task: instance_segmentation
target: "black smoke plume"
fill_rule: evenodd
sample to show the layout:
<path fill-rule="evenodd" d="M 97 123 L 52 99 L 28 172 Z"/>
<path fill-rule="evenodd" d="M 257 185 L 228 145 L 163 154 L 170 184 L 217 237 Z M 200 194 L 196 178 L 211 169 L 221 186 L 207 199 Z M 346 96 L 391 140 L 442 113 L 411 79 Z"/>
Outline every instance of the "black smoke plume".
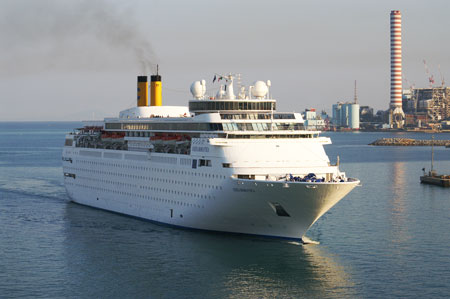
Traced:
<path fill-rule="evenodd" d="M 118 70 L 129 69 L 132 64 L 139 67 L 142 74 L 156 73 L 156 56 L 149 41 L 149 33 L 143 31 L 144 24 L 137 22 L 136 12 L 133 5 L 135 1 L 75 0 L 68 1 L 56 0 L 1 0 L 0 5 L 0 35 L 2 40 L 0 44 L 0 73 L 9 74 L 36 73 L 53 69 L 64 70 L 70 69 L 83 70 Z"/>

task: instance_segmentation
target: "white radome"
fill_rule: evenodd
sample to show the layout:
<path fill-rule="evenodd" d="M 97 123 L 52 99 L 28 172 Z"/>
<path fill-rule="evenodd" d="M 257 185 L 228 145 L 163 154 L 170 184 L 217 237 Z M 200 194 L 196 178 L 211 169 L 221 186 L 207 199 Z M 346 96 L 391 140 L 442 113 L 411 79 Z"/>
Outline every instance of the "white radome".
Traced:
<path fill-rule="evenodd" d="M 256 97 L 257 98 L 264 98 L 268 92 L 268 87 L 265 82 L 261 81 L 257 81 L 253 83 L 252 96 Z"/>
<path fill-rule="evenodd" d="M 200 80 L 202 81 L 197 81 L 193 82 L 190 88 L 190 90 L 194 98 L 199 99 L 203 98 L 206 92 L 206 84 L 205 80 Z"/>

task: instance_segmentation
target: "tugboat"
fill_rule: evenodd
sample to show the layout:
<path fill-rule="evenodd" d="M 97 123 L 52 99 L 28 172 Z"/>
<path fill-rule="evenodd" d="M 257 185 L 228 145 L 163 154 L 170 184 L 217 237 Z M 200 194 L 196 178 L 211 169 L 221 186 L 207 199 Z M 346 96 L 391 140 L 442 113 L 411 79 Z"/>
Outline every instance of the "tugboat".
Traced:
<path fill-rule="evenodd" d="M 438 175 L 436 171 L 435 169 L 434 171 L 434 146 L 432 145 L 431 165 L 431 169 L 427 174 L 424 167 L 423 170 L 422 168 L 423 174 L 420 178 L 420 182 L 426 184 L 430 184 L 439 186 L 444 187 L 450 187 L 450 175 Z M 432 139 L 434 139 L 434 136 L 432 136 Z"/>

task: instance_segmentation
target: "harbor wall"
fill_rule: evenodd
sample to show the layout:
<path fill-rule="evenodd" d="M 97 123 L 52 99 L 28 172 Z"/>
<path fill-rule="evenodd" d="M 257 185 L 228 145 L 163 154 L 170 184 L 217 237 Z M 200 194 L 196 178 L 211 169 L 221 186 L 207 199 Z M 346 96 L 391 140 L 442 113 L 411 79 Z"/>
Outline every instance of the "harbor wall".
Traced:
<path fill-rule="evenodd" d="M 445 146 L 450 145 L 450 140 L 421 140 L 405 138 L 381 138 L 369 144 L 369 145 L 380 146 L 430 146 L 434 145 L 435 146 Z"/>

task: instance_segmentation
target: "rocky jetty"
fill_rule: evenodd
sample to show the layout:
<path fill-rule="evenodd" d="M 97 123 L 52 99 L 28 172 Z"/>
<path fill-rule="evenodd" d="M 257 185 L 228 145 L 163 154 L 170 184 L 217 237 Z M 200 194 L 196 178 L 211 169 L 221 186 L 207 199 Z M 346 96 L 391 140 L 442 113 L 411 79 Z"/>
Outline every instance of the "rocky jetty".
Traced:
<path fill-rule="evenodd" d="M 369 145 L 380 146 L 433 146 L 431 145 L 438 146 L 449 146 L 450 144 L 450 140 L 420 140 L 405 138 L 381 138 L 369 144 Z"/>

